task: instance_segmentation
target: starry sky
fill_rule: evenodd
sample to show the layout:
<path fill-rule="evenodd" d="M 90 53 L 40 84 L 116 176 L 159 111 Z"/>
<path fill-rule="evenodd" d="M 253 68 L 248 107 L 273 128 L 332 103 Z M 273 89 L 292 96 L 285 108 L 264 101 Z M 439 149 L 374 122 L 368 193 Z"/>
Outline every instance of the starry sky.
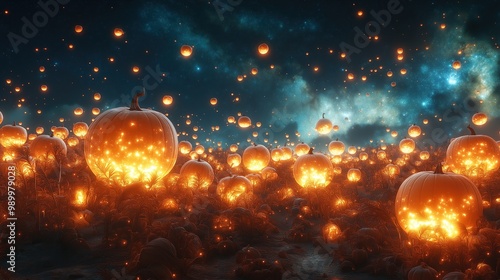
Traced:
<path fill-rule="evenodd" d="M 487 124 L 475 130 L 499 140 L 500 120 L 500 1 L 418 1 L 414 0 L 348 1 L 283 1 L 222 0 L 208 1 L 180 0 L 132 1 L 23 0 L 1 2 L 1 80 L 0 109 L 5 123 L 20 122 L 33 134 L 36 127 L 68 126 L 80 121 L 90 123 L 95 116 L 91 112 L 92 108 L 106 109 L 129 105 L 131 97 L 139 88 L 146 87 L 146 95 L 140 99 L 141 106 L 166 113 L 180 134 L 179 139 L 211 145 L 220 142 L 223 146 L 250 141 L 275 145 L 303 141 L 321 148 L 337 137 L 348 145 L 374 145 L 381 142 L 396 143 L 407 135 L 407 128 L 414 123 L 419 124 L 425 133 L 419 140 L 422 146 L 443 144 L 453 137 L 466 134 L 466 127 L 474 113 L 485 112 L 489 118 Z M 320 137 L 313 127 L 322 114 L 340 127 L 338 131 Z M 255 126 L 243 129 L 227 122 L 227 117 L 239 114 L 249 116 Z M 188 57 L 181 56 L 180 48 L 184 45 L 192 46 L 194 52 Z M 266 55 L 259 54 L 258 45 L 267 43 L 270 49 Z M 169 94 L 175 99 L 171 105 L 163 105 L 162 97 Z M 114 28 L 121 28 L 124 33 L 120 38 L 114 35 Z M 84 108 L 81 117 L 74 114 L 74 108 Z M 208 100 L 215 97 L 219 101 L 214 107 Z M 451 67 L 456 60 L 461 64 L 459 70 Z M 84 28 L 80 34 L 74 30 L 77 24 Z M 101 93 L 101 100 L 94 100 L 94 93 Z M 390 131 L 398 131 L 398 136 L 392 137 Z M 255 76 L 251 72 L 252 67 L 259 71 Z M 132 70 L 134 66 L 140 67 L 138 73 Z"/>

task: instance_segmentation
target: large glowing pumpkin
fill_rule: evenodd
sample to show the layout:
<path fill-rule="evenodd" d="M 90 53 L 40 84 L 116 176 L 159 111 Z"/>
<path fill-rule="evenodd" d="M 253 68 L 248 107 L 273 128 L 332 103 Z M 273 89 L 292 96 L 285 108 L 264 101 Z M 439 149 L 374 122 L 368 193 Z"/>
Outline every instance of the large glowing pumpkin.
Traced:
<path fill-rule="evenodd" d="M 476 135 L 475 131 L 469 126 L 468 127 L 472 134 L 455 138 L 450 144 L 447 149 L 446 156 L 446 163 L 453 172 L 464 175 L 474 177 L 486 175 L 497 170 L 500 166 L 500 149 L 496 143 L 491 137 L 484 135 Z"/>
<path fill-rule="evenodd" d="M 3 147 L 8 148 L 15 147 L 19 147 L 25 144 L 27 140 L 28 135 L 26 130 L 23 126 L 19 126 L 14 123 L 13 125 L 6 125 L 1 128 L 0 129 L 0 143 Z"/>
<path fill-rule="evenodd" d="M 463 228 L 470 228 L 476 226 L 476 222 L 482 215 L 482 201 L 481 196 L 476 186 L 466 177 L 460 174 L 448 173 L 443 173 L 441 165 L 438 165 L 435 172 L 427 171 L 419 172 L 408 177 L 401 185 L 397 193 L 395 201 L 395 211 L 399 224 L 407 233 L 423 240 L 433 241 L 454 238 L 460 235 Z"/>
<path fill-rule="evenodd" d="M 323 112 L 322 118 L 317 121 L 316 126 L 315 128 L 318 133 L 324 135 L 330 133 L 333 128 L 333 124 L 329 119 L 325 118 L 325 114 Z"/>
<path fill-rule="evenodd" d="M 164 114 L 148 109 L 141 109 L 138 102 L 138 98 L 144 95 L 144 91 L 134 96 L 130 107 L 121 107 L 108 110 L 98 116 L 90 126 L 84 148 L 86 161 L 93 173 L 99 178 L 114 182 L 118 184 L 125 185 L 137 182 L 143 182 L 150 186 L 156 181 L 168 174 L 176 162 L 178 150 L 177 134 L 174 126 Z"/>
<path fill-rule="evenodd" d="M 334 175 L 333 166 L 331 162 L 328 157 L 322 154 L 318 153 L 313 153 L 313 148 L 310 148 L 307 154 L 298 157 L 296 161 L 293 166 L 293 174 L 294 178 L 298 184 L 302 187 L 307 188 L 323 188 L 329 185 Z"/>
<path fill-rule="evenodd" d="M 269 163 L 271 158 L 269 150 L 265 146 L 258 144 L 260 145 L 253 144 L 245 149 L 243 152 L 242 159 L 243 164 L 248 170 L 253 171 L 259 171 L 266 167 Z"/>
<path fill-rule="evenodd" d="M 182 185 L 192 188 L 202 190 L 207 190 L 212 183 L 215 177 L 214 172 L 212 166 L 207 162 L 200 159 L 196 160 L 190 160 L 183 164 L 180 171 L 179 179 Z"/>

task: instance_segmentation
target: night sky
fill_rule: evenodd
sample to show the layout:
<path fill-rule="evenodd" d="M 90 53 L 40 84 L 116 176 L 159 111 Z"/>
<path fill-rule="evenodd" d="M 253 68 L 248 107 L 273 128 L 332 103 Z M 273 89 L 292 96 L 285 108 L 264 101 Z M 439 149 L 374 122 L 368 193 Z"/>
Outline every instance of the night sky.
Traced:
<path fill-rule="evenodd" d="M 71 127 L 75 122 L 84 121 L 90 124 L 94 107 L 103 111 L 110 108 L 129 105 L 132 96 L 139 88 L 146 87 L 146 96 L 140 99 L 141 106 L 166 113 L 181 134 L 178 139 L 210 145 L 221 142 L 223 146 L 250 141 L 283 145 L 287 140 L 294 143 L 304 141 L 326 151 L 324 145 L 336 137 L 348 145 L 374 145 L 382 140 L 394 144 L 407 135 L 407 128 L 414 123 L 421 125 L 426 135 L 418 137 L 419 146 L 445 144 L 452 137 L 464 135 L 474 113 L 483 112 L 489 116 L 488 124 L 475 129 L 498 140 L 500 127 L 500 1 L 413 1 L 409 0 L 357 1 L 270 1 L 232 0 L 200 1 L 185 0 L 129 1 L 23 0 L 1 2 L 1 97 L 0 110 L 4 116 L 2 125 L 20 121 L 32 134 L 37 126 L 43 126 L 46 134 L 53 125 Z M 314 127 L 322 113 L 341 129 L 326 136 L 319 136 Z M 239 113 L 251 117 L 254 127 L 243 129 L 227 122 L 228 115 L 237 117 Z M 38 3 L 57 3 L 58 10 L 44 22 L 44 10 Z M 22 34 L 27 21 L 42 23 L 33 34 Z M 181 56 L 180 48 L 184 45 L 193 46 L 193 54 L 188 57 Z M 258 45 L 267 43 L 271 49 L 265 56 L 258 53 Z M 173 95 L 174 103 L 168 106 L 161 103 L 164 95 Z M 375 15 L 387 15 L 386 24 L 380 25 Z M 114 35 L 114 28 L 121 28 L 125 33 L 120 38 Z M 84 109 L 83 115 L 77 116 L 72 112 L 79 107 Z M 81 33 L 74 32 L 76 24 L 84 27 Z M 458 70 L 451 66 L 456 60 L 462 65 Z M 213 107 L 208 100 L 218 98 L 218 104 Z M 398 48 L 402 48 L 403 59 L 398 61 Z M 399 12 L 391 14 L 387 5 L 391 5 Z M 368 40 L 356 31 L 372 34 Z M 94 93 L 102 94 L 101 101 L 94 100 Z M 393 138 L 387 130 L 400 133 Z M 251 74 L 252 67 L 259 69 L 256 75 Z M 133 73 L 133 66 L 139 66 L 139 72 Z M 238 75 L 246 76 L 241 82 Z"/>

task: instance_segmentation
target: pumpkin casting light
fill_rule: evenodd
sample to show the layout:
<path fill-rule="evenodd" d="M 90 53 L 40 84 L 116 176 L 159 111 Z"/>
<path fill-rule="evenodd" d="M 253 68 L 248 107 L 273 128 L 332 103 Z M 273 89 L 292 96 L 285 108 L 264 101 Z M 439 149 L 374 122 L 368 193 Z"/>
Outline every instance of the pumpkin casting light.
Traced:
<path fill-rule="evenodd" d="M 177 133 L 172 123 L 164 114 L 151 110 L 139 108 L 138 98 L 144 95 L 144 91 L 136 94 L 132 101 L 130 108 L 126 107 L 121 107 L 108 110 L 98 116 L 91 125 L 87 134 L 87 139 L 84 146 L 85 158 L 89 167 L 98 178 L 124 185 L 139 182 L 144 182 L 149 186 L 154 181 L 163 178 L 173 167 L 177 159 L 178 147 Z"/>
<path fill-rule="evenodd" d="M 475 131 L 469 126 L 468 127 L 471 132 L 471 135 L 462 136 L 454 139 L 447 148 L 446 155 L 446 162 L 451 171 L 460 174 L 474 177 L 486 175 L 497 170 L 500 166 L 500 149 L 495 141 L 491 137 L 484 135 L 476 135 Z"/>
<path fill-rule="evenodd" d="M 180 171 L 179 179 L 182 185 L 191 188 L 201 190 L 208 190 L 208 188 L 212 183 L 214 179 L 214 172 L 212 166 L 207 162 L 199 159 L 197 160 L 190 160 L 183 164 Z"/>
<path fill-rule="evenodd" d="M 266 167 L 269 163 L 271 158 L 269 150 L 263 145 L 257 145 L 255 144 L 248 147 L 243 151 L 242 160 L 243 164 L 248 170 L 253 171 L 259 171 Z"/>
<path fill-rule="evenodd" d="M 308 153 L 298 157 L 296 161 L 293 166 L 293 174 L 294 178 L 299 185 L 304 188 L 324 188 L 329 185 L 334 175 L 333 166 L 329 158 L 322 154 L 318 153 L 313 153 L 313 148 L 310 148 Z"/>
<path fill-rule="evenodd" d="M 427 171 L 419 172 L 408 177 L 401 185 L 397 193 L 395 203 L 395 211 L 399 225 L 409 234 L 421 239 L 431 241 L 435 241 L 454 238 L 460 235 L 462 226 L 466 228 L 471 228 L 475 226 L 477 221 L 482 215 L 482 201 L 481 196 L 476 186 L 466 177 L 462 175 L 451 173 L 443 173 L 441 165 L 438 165 L 435 172 Z"/>
<path fill-rule="evenodd" d="M 405 138 L 407 139 L 402 139 L 399 144 L 399 147 L 402 153 L 407 154 L 411 153 L 414 151 L 415 147 L 415 142 L 411 139 Z"/>
<path fill-rule="evenodd" d="M 13 125 L 6 125 L 1 128 L 0 129 L 0 143 L 3 147 L 8 148 L 15 147 L 19 147 L 25 144 L 27 140 L 28 135 L 26 130 L 23 126 L 19 126 L 14 123 Z"/>
<path fill-rule="evenodd" d="M 333 124 L 329 119 L 325 118 L 325 113 L 323 113 L 322 118 L 317 121 L 315 128 L 318 133 L 322 135 L 324 135 L 330 133 L 333 128 Z"/>
<path fill-rule="evenodd" d="M 343 142 L 336 139 L 335 141 L 331 141 L 328 146 L 328 149 L 331 154 L 335 156 L 336 155 L 341 155 L 343 154 L 345 150 L 345 146 Z"/>
<path fill-rule="evenodd" d="M 233 175 L 235 176 L 227 177 L 220 180 L 217 186 L 217 193 L 221 199 L 223 201 L 230 205 L 235 205 L 238 203 L 238 199 L 243 195 L 248 192 L 250 193 L 253 192 L 252 188 L 252 184 L 246 177 Z"/>

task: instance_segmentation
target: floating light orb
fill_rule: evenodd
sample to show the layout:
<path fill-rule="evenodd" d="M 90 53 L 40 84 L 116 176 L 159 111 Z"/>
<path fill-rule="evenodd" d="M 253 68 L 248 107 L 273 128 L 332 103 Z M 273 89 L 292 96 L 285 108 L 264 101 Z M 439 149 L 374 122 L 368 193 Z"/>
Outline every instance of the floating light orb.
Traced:
<path fill-rule="evenodd" d="M 263 43 L 258 46 L 258 50 L 259 54 L 264 55 L 265 55 L 269 52 L 270 48 L 269 47 L 266 43 Z"/>
<path fill-rule="evenodd" d="M 187 45 L 183 45 L 182 47 L 181 45 L 180 51 L 181 55 L 185 57 L 189 57 L 191 56 L 193 52 L 193 48 L 191 46 Z"/>

